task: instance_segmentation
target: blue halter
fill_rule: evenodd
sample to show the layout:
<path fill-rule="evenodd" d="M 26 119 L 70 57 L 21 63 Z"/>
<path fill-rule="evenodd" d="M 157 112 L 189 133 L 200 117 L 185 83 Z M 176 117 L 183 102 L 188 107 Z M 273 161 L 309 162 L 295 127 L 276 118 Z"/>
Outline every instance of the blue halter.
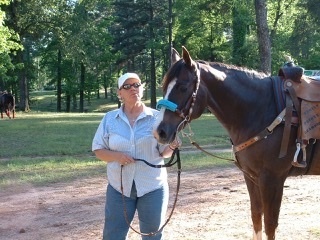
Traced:
<path fill-rule="evenodd" d="M 174 103 L 170 101 L 165 99 L 160 99 L 162 100 L 159 100 L 156 106 L 157 109 L 159 110 L 164 107 L 165 108 L 173 112 L 176 112 L 177 108 L 177 104 Z"/>

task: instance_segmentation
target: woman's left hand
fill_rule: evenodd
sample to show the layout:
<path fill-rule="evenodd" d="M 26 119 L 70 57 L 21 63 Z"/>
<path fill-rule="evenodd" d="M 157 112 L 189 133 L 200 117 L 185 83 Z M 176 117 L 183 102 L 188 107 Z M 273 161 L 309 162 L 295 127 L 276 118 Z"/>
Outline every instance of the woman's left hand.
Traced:
<path fill-rule="evenodd" d="M 174 141 L 170 143 L 170 146 L 169 144 L 170 149 L 175 150 L 173 149 L 179 148 L 182 144 L 182 142 L 180 138 L 178 137 L 180 136 L 176 136 L 175 140 Z"/>

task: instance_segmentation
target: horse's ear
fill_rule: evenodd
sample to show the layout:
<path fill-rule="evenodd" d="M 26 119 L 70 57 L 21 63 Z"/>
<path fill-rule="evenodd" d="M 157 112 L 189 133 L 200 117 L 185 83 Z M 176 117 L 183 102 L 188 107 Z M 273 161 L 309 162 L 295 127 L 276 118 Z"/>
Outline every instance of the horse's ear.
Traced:
<path fill-rule="evenodd" d="M 183 46 L 182 47 L 182 56 L 186 65 L 190 67 L 190 68 L 194 67 L 194 62 L 191 57 L 187 49 Z"/>
<path fill-rule="evenodd" d="M 179 53 L 173 48 L 172 47 L 171 56 L 171 64 L 172 66 L 175 62 L 179 61 L 180 57 Z"/>

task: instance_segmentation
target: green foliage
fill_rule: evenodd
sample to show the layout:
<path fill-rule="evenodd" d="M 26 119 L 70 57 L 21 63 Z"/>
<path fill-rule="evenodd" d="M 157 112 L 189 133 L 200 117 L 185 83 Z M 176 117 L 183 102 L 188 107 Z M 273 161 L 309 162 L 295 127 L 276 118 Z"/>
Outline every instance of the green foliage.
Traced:
<path fill-rule="evenodd" d="M 9 54 L 14 51 L 19 50 L 21 49 L 21 45 L 18 42 L 19 37 L 17 35 L 13 30 L 4 25 L 5 16 L 5 12 L 0 9 L 0 90 L 5 90 L 5 83 L 9 82 L 9 79 L 6 72 L 11 71 L 14 69 L 14 65 L 12 64 L 11 59 Z M 0 3 L 0 7 L 3 6 L 8 5 L 10 1 L 5 0 L 1 0 Z"/>
<path fill-rule="evenodd" d="M 232 29 L 233 34 L 232 39 L 233 39 L 232 62 L 235 64 L 241 66 L 253 66 L 248 64 L 248 59 L 250 59 L 249 50 L 254 45 L 249 41 L 246 40 L 249 35 L 248 28 L 249 30 L 250 25 L 253 21 L 249 6 L 246 1 L 238 1 L 234 3 L 232 11 Z"/>
<path fill-rule="evenodd" d="M 302 66 L 308 69 L 319 69 L 320 65 L 319 66 L 320 58 L 318 53 L 319 49 L 320 39 L 319 41 L 320 34 L 318 30 L 319 29 L 319 25 L 309 13 L 308 5 L 302 6 L 300 13 L 300 18 L 295 19 L 294 24 L 293 30 L 289 38 L 288 48 L 289 48 L 291 52 L 293 57 L 298 60 L 298 63 Z M 308 27 L 305 26 L 308 25 Z"/>
<path fill-rule="evenodd" d="M 89 102 L 93 97 L 100 96 L 100 89 L 114 86 L 117 78 L 123 71 L 137 71 L 148 86 L 154 100 L 155 88 L 161 84 L 161 79 L 167 70 L 169 61 L 169 28 L 170 23 L 168 2 L 151 0 L 124 0 L 120 1 L 110 0 L 87 0 L 67 1 L 55 0 L 39 1 L 35 0 L 23 1 L 15 1 L 1 0 L 0 25 L 0 86 L 12 86 L 18 97 L 22 96 L 18 90 L 22 82 L 30 89 L 41 89 L 45 84 L 62 85 L 61 100 L 71 99 L 75 101 L 80 90 L 80 65 L 84 63 L 85 69 L 84 96 Z M 236 1 L 232 0 L 175 0 L 173 4 L 173 47 L 180 51 L 182 45 L 186 46 L 195 58 L 210 61 L 221 61 L 258 69 L 259 58 L 254 6 L 253 1 L 243 0 Z M 284 54 L 291 55 L 298 63 L 306 68 L 319 68 L 318 46 L 320 41 L 318 28 L 320 20 L 318 12 L 319 0 L 296 0 L 288 1 L 278 0 L 276 1 L 267 1 L 268 21 L 272 43 L 272 69 L 275 74 L 284 61 Z M 59 50 L 62 57 L 60 66 L 57 58 Z M 19 51 L 19 46 L 24 46 L 23 51 Z M 19 76 L 26 76 L 25 80 Z"/>
<path fill-rule="evenodd" d="M 18 38 L 17 34 L 6 26 L 4 24 L 5 17 L 5 13 L 1 8 L 0 10 L 0 54 L 2 54 L 6 53 L 7 54 L 11 52 L 9 51 L 21 49 L 21 46 L 16 42 L 18 39 Z M 7 5 L 11 2 L 7 0 L 1 0 L 0 3 L 0 7 L 3 6 Z"/>
<path fill-rule="evenodd" d="M 174 47 L 180 49 L 182 45 L 186 46 L 197 58 L 212 61 L 227 61 L 230 55 L 230 44 L 227 45 L 230 30 L 231 18 L 232 1 L 215 1 L 201 0 L 197 1 L 187 0 L 177 0 L 174 5 L 175 11 L 174 34 Z"/>

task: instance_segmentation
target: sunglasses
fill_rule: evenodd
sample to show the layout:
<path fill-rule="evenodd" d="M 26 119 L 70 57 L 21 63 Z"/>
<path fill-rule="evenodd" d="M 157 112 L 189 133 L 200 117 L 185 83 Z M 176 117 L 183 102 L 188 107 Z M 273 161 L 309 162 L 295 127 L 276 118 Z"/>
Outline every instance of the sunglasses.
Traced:
<path fill-rule="evenodd" d="M 127 90 L 131 89 L 132 86 L 137 89 L 138 88 L 141 86 L 141 83 L 135 83 L 131 84 L 123 84 L 121 88 L 119 89 L 123 89 Z"/>

